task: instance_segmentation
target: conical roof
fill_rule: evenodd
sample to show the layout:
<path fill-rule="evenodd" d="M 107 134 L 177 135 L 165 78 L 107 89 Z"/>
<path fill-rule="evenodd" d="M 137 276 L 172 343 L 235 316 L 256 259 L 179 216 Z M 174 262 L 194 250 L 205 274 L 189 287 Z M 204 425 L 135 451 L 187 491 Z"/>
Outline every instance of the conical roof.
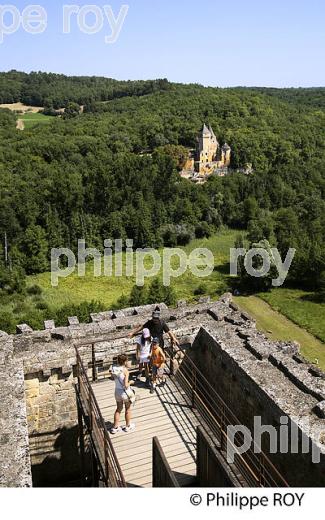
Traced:
<path fill-rule="evenodd" d="M 202 135 L 211 135 L 211 133 L 209 129 L 206 125 L 205 122 L 202 129 Z"/>
<path fill-rule="evenodd" d="M 216 136 L 210 124 L 209 126 L 209 130 L 212 136 L 216 138 Z"/>

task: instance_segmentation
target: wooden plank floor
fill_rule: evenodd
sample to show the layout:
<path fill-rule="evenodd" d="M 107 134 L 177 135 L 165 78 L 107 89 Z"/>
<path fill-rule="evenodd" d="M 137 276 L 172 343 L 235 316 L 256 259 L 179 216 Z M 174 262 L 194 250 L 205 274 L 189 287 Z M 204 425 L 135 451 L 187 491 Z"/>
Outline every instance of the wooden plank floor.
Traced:
<path fill-rule="evenodd" d="M 166 385 L 158 387 L 155 393 L 151 395 L 149 391 L 141 381 L 135 385 L 137 399 L 132 411 L 132 421 L 136 426 L 136 431 L 129 433 L 122 432 L 111 436 L 112 442 L 128 486 L 133 487 L 152 487 L 152 438 L 157 436 L 167 459 L 181 486 L 189 485 L 193 480 L 196 474 L 196 429 L 198 422 L 191 409 L 187 404 L 181 392 L 168 376 Z M 114 382 L 110 380 L 105 380 L 92 385 L 97 400 L 108 429 L 111 427 L 116 406 L 114 395 Z M 124 412 L 121 418 L 121 426 L 125 425 Z"/>

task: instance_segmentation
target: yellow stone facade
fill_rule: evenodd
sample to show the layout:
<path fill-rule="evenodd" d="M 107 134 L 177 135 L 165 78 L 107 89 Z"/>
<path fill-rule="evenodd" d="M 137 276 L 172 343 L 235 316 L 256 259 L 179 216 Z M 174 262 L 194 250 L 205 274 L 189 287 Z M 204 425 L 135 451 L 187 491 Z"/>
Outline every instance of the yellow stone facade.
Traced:
<path fill-rule="evenodd" d="M 226 143 L 221 147 L 211 126 L 208 127 L 204 124 L 202 129 L 198 136 L 194 162 L 195 171 L 202 175 L 206 175 L 211 174 L 215 169 L 229 167 L 231 162 L 231 147 Z"/>

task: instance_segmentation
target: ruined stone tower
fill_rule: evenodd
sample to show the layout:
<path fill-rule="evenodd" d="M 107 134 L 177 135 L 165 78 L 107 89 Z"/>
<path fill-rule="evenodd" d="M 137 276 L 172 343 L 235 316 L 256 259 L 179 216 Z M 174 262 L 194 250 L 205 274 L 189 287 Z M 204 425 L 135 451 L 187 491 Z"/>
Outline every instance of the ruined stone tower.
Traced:
<path fill-rule="evenodd" d="M 67 327 L 56 327 L 54 321 L 46 321 L 42 331 L 34 331 L 26 325 L 17 326 L 17 335 L 0 334 L 0 487 L 76 486 L 95 481 L 91 469 L 91 450 L 87 441 L 84 463 L 82 457 L 83 424 L 79 417 L 77 388 L 80 374 L 77 364 L 76 351 L 89 374 L 97 367 L 99 377 L 104 377 L 105 371 L 122 352 L 135 357 L 135 346 L 128 336 L 131 330 L 148 320 L 157 306 L 181 345 L 205 379 L 205 385 L 210 385 L 236 419 L 228 424 L 243 425 L 254 436 L 255 418 L 260 418 L 262 425 L 269 425 L 277 436 L 283 431 L 284 418 L 288 427 L 288 448 L 285 452 L 271 449 L 271 438 L 267 432 L 259 442 L 264 453 L 289 486 L 322 487 L 325 481 L 325 374 L 316 366 L 306 361 L 300 354 L 298 345 L 290 342 L 274 342 L 257 330 L 254 320 L 235 305 L 230 294 L 225 294 L 215 303 L 204 297 L 195 305 L 179 302 L 177 308 L 171 309 L 162 303 L 116 311 L 109 311 L 91 315 L 91 323 L 81 324 L 76 317 L 69 317 Z M 170 363 L 175 378 L 184 365 L 181 357 L 174 357 Z M 213 438 L 213 448 L 221 460 L 223 452 L 218 438 Z M 221 474 L 225 486 L 224 476 L 232 470 L 223 464 Z M 189 386 L 191 405 L 199 400 L 192 401 L 194 386 Z M 211 419 L 211 401 L 204 401 Z M 318 455 L 317 463 L 312 460 L 313 454 Z"/>

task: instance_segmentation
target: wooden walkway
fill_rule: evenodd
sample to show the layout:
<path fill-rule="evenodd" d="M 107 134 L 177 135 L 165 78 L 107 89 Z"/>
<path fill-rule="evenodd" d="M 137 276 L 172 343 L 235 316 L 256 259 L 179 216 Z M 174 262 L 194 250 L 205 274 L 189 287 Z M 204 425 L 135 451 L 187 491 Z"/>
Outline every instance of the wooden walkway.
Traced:
<path fill-rule="evenodd" d="M 170 466 L 181 486 L 187 486 L 193 483 L 196 473 L 196 428 L 199 423 L 191 409 L 186 402 L 181 391 L 168 376 L 166 385 L 157 388 L 155 394 L 151 394 L 142 382 L 137 382 L 135 386 L 137 399 L 132 411 L 132 421 L 136 426 L 136 431 L 129 433 L 122 432 L 111 436 L 112 442 L 128 487 L 152 487 L 152 438 L 157 436 Z M 91 384 L 108 429 L 111 427 L 116 404 L 114 397 L 115 383 L 109 379 Z M 125 425 L 124 412 L 121 416 L 121 426 Z"/>

